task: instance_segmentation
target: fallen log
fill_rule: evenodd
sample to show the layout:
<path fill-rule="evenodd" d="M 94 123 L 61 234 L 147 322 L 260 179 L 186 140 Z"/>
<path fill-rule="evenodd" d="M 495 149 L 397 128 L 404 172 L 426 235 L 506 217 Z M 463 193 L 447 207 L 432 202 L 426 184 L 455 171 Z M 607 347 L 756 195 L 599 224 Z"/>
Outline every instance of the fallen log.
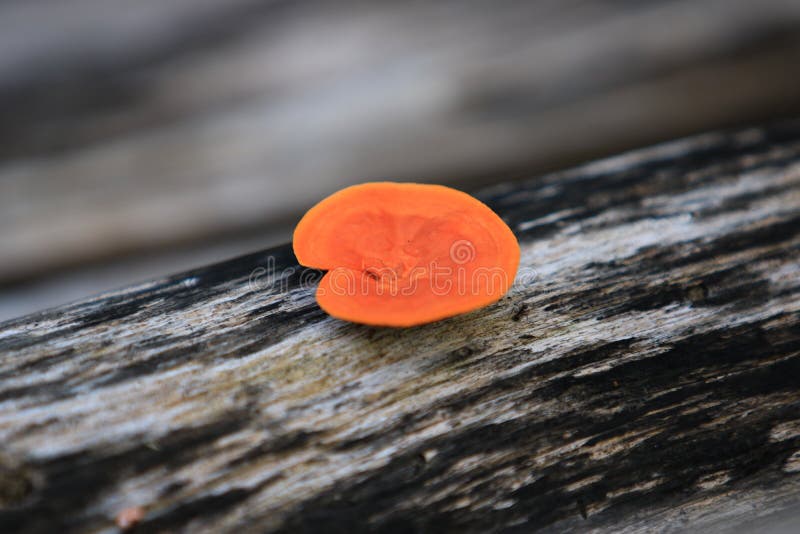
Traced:
<path fill-rule="evenodd" d="M 380 329 L 345 323 L 326 316 L 314 302 L 316 272 L 300 268 L 286 245 L 0 324 L 0 532 L 109 531 L 119 513 L 141 506 L 140 530 L 198 532 L 407 531 L 622 530 L 636 532 L 690 527 L 721 530 L 792 518 L 800 493 L 800 122 L 768 127 L 704 135 L 622 155 L 563 172 L 494 187 L 479 193 L 516 231 L 522 247 L 522 267 L 512 292 L 494 306 L 452 319 L 410 329 Z"/>

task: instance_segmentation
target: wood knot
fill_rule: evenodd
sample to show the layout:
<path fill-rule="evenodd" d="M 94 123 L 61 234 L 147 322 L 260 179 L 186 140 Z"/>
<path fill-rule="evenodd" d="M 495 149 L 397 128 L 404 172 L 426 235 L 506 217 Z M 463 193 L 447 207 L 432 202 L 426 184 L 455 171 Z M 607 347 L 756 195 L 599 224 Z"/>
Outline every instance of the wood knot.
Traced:
<path fill-rule="evenodd" d="M 686 299 L 690 301 L 693 304 L 697 304 L 701 303 L 707 299 L 708 295 L 708 290 L 707 286 L 703 283 L 699 283 L 691 286 L 686 289 L 685 292 Z"/>
<path fill-rule="evenodd" d="M 450 357 L 458 359 L 469 357 L 471 355 L 475 352 L 473 348 L 469 346 L 463 346 L 454 350 L 450 353 Z"/>

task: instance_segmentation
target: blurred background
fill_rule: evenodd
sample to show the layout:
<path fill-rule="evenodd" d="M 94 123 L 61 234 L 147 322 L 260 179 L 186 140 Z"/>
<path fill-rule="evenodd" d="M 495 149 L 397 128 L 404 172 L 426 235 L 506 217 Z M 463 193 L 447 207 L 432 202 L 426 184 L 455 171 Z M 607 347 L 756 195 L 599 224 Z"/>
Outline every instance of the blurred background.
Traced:
<path fill-rule="evenodd" d="M 743 125 L 800 114 L 800 0 L 583 0 L 392 2 L 388 1 L 122 0 L 4 0 L 0 5 L 0 321 L 118 287 L 288 241 L 297 218 L 316 201 L 347 184 L 382 179 L 439 182 L 469 190 L 498 181 L 522 178 L 623 150 L 710 129 Z"/>

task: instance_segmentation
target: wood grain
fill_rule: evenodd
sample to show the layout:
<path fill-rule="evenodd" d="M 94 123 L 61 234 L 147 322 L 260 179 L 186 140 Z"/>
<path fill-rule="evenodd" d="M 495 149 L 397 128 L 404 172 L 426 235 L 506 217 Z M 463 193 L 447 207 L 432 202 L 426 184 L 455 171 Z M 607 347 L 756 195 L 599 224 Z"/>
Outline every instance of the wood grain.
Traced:
<path fill-rule="evenodd" d="M 587 531 L 724 530 L 792 512 L 800 495 L 800 121 L 764 128 L 705 135 L 615 157 L 566 171 L 486 189 L 480 196 L 502 215 L 522 241 L 522 267 L 512 292 L 495 306 L 446 321 L 410 329 L 376 329 L 328 318 L 315 304 L 312 287 L 319 274 L 296 266 L 288 244 L 0 325 L 0 530 L 7 532 L 113 532 L 116 513 L 140 505 L 147 512 L 139 528 L 146 532 L 462 531 L 467 532 Z"/>

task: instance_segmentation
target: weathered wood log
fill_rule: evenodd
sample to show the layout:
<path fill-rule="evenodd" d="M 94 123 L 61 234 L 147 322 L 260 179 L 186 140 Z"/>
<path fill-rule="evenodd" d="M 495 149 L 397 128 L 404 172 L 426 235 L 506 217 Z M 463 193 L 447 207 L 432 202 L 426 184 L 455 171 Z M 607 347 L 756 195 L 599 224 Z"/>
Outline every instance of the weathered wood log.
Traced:
<path fill-rule="evenodd" d="M 523 253 L 522 269 L 512 292 L 491 308 L 413 329 L 379 329 L 341 322 L 322 313 L 313 298 L 314 272 L 298 268 L 287 245 L 0 325 L 0 532 L 109 531 L 118 512 L 133 505 L 145 508 L 142 531 L 222 532 L 231 531 L 513 531 L 615 528 L 635 532 L 691 527 L 723 529 L 790 512 L 800 495 L 800 122 L 766 128 L 701 136 L 593 163 L 573 170 L 495 187 L 481 194 L 519 234 Z"/>

